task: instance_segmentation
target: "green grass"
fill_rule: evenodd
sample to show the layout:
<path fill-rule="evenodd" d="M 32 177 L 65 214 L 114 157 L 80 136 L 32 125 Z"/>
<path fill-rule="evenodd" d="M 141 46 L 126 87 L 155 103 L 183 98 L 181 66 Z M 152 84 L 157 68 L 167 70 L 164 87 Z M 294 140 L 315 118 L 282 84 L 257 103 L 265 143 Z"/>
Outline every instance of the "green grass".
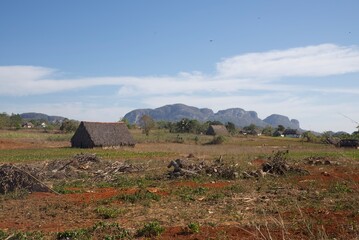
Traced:
<path fill-rule="evenodd" d="M 178 195 L 182 201 L 195 201 L 196 199 L 197 198 L 201 196 L 205 196 L 208 191 L 208 188 L 200 187 L 195 188 L 187 187 L 182 187 L 175 189 L 173 192 L 173 194 Z"/>
<path fill-rule="evenodd" d="M 6 149 L 0 151 L 0 162 L 23 162 L 38 161 L 60 159 L 64 159 L 69 158 L 76 154 L 85 153 L 96 153 L 100 158 L 107 159 L 146 159 L 160 157 L 169 157 L 174 155 L 170 153 L 158 152 L 136 152 L 128 150 L 102 149 L 88 149 L 66 148 L 45 148 L 43 149 Z"/>
<path fill-rule="evenodd" d="M 39 140 L 60 141 L 69 141 L 73 135 L 75 133 L 59 133 L 45 132 L 42 130 L 18 130 L 14 131 L 6 130 L 0 130 L 0 139 L 32 139 Z"/>
<path fill-rule="evenodd" d="M 20 130 L 16 131 L 7 131 L 3 130 L 1 131 L 0 132 L 0 138 L 5 139 L 20 139 L 18 138 L 27 139 L 45 139 L 51 135 L 55 135 L 53 134 L 49 134 L 47 133 L 34 130 L 35 131 L 24 131 Z"/>
<path fill-rule="evenodd" d="M 96 208 L 96 212 L 98 215 L 100 217 L 104 219 L 116 218 L 117 217 L 121 214 L 123 214 L 125 211 L 121 209 L 115 208 L 113 208 L 101 206 L 101 207 Z"/>
<path fill-rule="evenodd" d="M 133 204 L 138 202 L 147 204 L 147 202 L 152 200 L 157 201 L 159 201 L 161 197 L 144 189 L 141 189 L 134 194 L 122 194 L 116 197 L 118 199 L 122 201 L 131 203 Z"/>
<path fill-rule="evenodd" d="M 69 230 L 62 232 L 58 232 L 56 235 L 56 239 L 61 240 L 70 239 L 74 240 L 93 239 L 106 239 L 110 240 L 115 239 L 132 239 L 130 232 L 128 230 L 121 227 L 116 223 L 98 222 L 100 223 L 96 223 L 94 226 L 87 228 L 81 229 Z"/>
<path fill-rule="evenodd" d="M 161 129 L 151 130 L 150 134 L 147 136 L 140 131 L 141 130 L 131 129 L 130 131 L 137 143 L 183 143 L 200 144 L 208 142 L 214 137 L 210 136 L 196 134 L 186 133 L 170 133 L 166 130 Z"/>
<path fill-rule="evenodd" d="M 54 141 L 56 142 L 60 141 L 58 142 L 65 141 L 70 141 L 73 135 L 73 133 L 69 133 L 71 134 L 54 134 L 50 135 L 45 139 L 48 141 Z"/>

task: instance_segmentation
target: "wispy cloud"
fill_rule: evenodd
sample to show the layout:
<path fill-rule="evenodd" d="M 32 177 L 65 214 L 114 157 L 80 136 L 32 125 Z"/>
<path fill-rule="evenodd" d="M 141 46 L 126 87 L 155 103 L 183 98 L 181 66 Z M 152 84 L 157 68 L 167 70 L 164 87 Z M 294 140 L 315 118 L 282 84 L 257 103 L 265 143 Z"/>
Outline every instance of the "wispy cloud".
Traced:
<path fill-rule="evenodd" d="M 94 87 L 113 86 L 117 89 L 117 95 L 112 97 L 120 101 L 125 100 L 137 103 L 135 107 L 155 107 L 166 104 L 179 102 L 200 107 L 210 107 L 216 110 L 232 107 L 241 107 L 258 111 L 261 114 L 279 113 L 286 114 L 296 118 L 307 118 L 309 122 L 313 123 L 313 117 L 320 119 L 318 112 L 322 114 L 329 114 L 339 108 L 350 111 L 354 111 L 353 102 L 348 104 L 340 103 L 333 105 L 332 103 L 324 104 L 316 98 L 304 97 L 303 91 L 324 94 L 359 94 L 359 88 L 354 87 L 324 86 L 303 84 L 299 81 L 294 85 L 290 78 L 318 77 L 333 76 L 342 74 L 359 73 L 359 50 L 357 46 L 340 46 L 331 44 L 320 45 L 240 55 L 225 59 L 217 63 L 216 71 L 212 76 L 199 72 L 184 72 L 171 76 L 146 76 L 142 77 L 122 76 L 87 77 L 64 77 L 60 70 L 50 68 L 34 66 L 0 66 L 0 96 L 33 96 L 51 93 L 58 93 Z M 100 112 L 107 116 L 113 116 L 112 111 L 124 111 L 131 108 L 110 107 L 104 104 L 90 105 L 82 103 L 68 104 L 72 112 L 63 112 L 71 117 L 80 116 L 87 116 L 88 119 L 97 120 L 93 115 Z M 356 81 L 352 79 L 346 81 Z"/>
<path fill-rule="evenodd" d="M 241 90 L 266 90 L 270 91 L 281 90 L 288 90 L 288 85 L 273 84 L 272 80 L 286 77 L 317 76 L 328 76 L 332 75 L 359 72 L 359 50 L 356 46 L 345 47 L 329 44 L 290 49 L 282 51 L 278 50 L 261 53 L 250 53 L 229 58 L 217 63 L 217 73 L 212 76 L 208 76 L 199 72 L 189 73 L 181 73 L 175 76 L 115 77 L 59 78 L 59 71 L 49 68 L 33 66 L 0 66 L 1 95 L 28 95 L 58 92 L 74 89 L 81 89 L 96 86 L 119 86 L 119 94 L 123 96 L 167 94 L 173 94 L 184 93 L 195 94 L 202 92 L 234 93 Z"/>
<path fill-rule="evenodd" d="M 322 45 L 294 48 L 282 51 L 278 50 L 261 53 L 251 53 L 233 57 L 224 60 L 216 65 L 220 77 L 239 77 L 262 78 L 273 78 L 307 76 L 325 76 L 348 73 L 359 71 L 359 49 L 355 46 L 339 46 L 332 44 L 322 44 Z"/>

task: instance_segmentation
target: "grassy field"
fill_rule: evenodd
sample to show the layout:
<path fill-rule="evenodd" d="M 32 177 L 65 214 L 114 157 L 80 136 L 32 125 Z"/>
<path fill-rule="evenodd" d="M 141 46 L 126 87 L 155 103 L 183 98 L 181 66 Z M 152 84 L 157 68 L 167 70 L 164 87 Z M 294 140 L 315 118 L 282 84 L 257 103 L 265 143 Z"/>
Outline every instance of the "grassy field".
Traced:
<path fill-rule="evenodd" d="M 76 154 L 89 153 L 114 163 L 128 163 L 141 166 L 141 171 L 124 173 L 108 180 L 104 179 L 94 179 L 87 175 L 82 174 L 63 179 L 47 179 L 46 183 L 61 194 L 18 191 L 0 195 L 0 239 L 143 239 L 147 238 L 166 239 L 359 239 L 359 149 L 340 149 L 328 145 L 307 143 L 297 139 L 241 136 L 227 137 L 225 143 L 217 145 L 209 144 L 214 137 L 188 134 L 173 134 L 160 130 L 154 131 L 147 137 L 138 130 L 131 130 L 138 144 L 133 148 L 107 149 L 70 149 L 69 141 L 71 134 L 46 133 L 33 131 L 0 131 L 0 163 L 35 166 L 55 160 L 67 162 Z M 239 177 L 233 179 L 214 174 L 195 175 L 185 178 L 171 179 L 166 176 L 170 170 L 166 167 L 170 161 L 178 158 L 186 160 L 190 156 L 195 163 L 206 162 L 212 163 L 221 157 L 224 166 L 231 166 L 240 172 Z M 289 166 L 307 171 L 309 175 L 290 173 L 281 176 L 269 175 L 262 177 L 244 178 L 242 173 L 256 171 L 279 151 L 287 151 L 286 160 Z M 318 162 L 309 163 L 311 159 Z"/>

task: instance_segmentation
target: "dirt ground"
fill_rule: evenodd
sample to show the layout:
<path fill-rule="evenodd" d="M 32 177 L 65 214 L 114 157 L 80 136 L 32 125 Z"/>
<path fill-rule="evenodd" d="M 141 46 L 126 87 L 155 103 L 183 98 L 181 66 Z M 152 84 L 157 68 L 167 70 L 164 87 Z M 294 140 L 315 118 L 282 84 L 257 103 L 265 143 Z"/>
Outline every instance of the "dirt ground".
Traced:
<path fill-rule="evenodd" d="M 90 229 L 99 222 L 115 223 L 128 230 L 131 234 L 129 238 L 142 238 L 135 233 L 149 222 L 159 222 L 166 230 L 155 239 L 359 239 L 359 171 L 358 160 L 348 159 L 321 158 L 320 162 L 311 163 L 305 158 L 292 164 L 307 171 L 310 175 L 292 174 L 281 176 L 267 175 L 263 177 L 225 179 L 214 175 L 197 176 L 177 178 L 168 178 L 167 173 L 173 170 L 167 168 L 168 161 L 152 161 L 155 165 L 130 165 L 124 160 L 77 162 L 67 158 L 52 164 L 48 161 L 37 163 L 14 163 L 16 167 L 35 175 L 36 171 L 44 173 L 36 176 L 38 180 L 54 190 L 46 192 L 16 191 L 0 195 L 0 228 L 5 239 L 19 233 L 41 232 L 41 237 L 27 237 L 27 239 L 58 239 L 58 233 Z M 2 140 L 0 142 L 0 149 L 35 148 L 37 143 L 26 140 Z M 259 169 L 268 159 L 261 157 L 249 161 L 247 166 L 239 166 L 242 172 Z M 198 232 L 191 232 L 185 227 L 194 222 L 199 226 Z M 45 143 L 46 148 L 61 146 L 66 143 Z M 206 146 L 193 155 L 202 156 Z M 88 239 L 80 236 L 68 239 Z M 150 146 L 143 145 L 138 148 L 145 149 Z M 104 239 L 104 235 L 93 239 Z M 104 230 L 107 237 L 112 235 Z"/>

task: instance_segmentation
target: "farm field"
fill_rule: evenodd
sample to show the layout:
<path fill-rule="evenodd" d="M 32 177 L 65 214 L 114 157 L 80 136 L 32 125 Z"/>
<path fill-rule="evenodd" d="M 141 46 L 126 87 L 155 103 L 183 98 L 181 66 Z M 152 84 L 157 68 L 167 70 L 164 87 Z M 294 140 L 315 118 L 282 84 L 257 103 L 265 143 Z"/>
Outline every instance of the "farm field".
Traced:
<path fill-rule="evenodd" d="M 146 136 L 138 130 L 131 130 L 137 144 L 134 148 L 126 147 L 115 149 L 70 149 L 71 134 L 49 133 L 28 130 L 10 131 L 0 130 L 0 160 L 2 180 L 10 175 L 3 175 L 7 168 L 15 174 L 23 173 L 42 191 L 17 190 L 0 193 L 0 239 L 190 239 L 359 239 L 359 149 L 343 149 L 328 145 L 303 142 L 299 139 L 241 136 L 227 137 L 223 144 L 208 144 L 214 137 L 186 134 L 173 134 L 157 130 Z M 176 158 L 189 165 L 186 174 L 176 175 L 168 165 Z M 287 165 L 282 172 L 263 172 L 263 165 L 269 162 Z"/>

